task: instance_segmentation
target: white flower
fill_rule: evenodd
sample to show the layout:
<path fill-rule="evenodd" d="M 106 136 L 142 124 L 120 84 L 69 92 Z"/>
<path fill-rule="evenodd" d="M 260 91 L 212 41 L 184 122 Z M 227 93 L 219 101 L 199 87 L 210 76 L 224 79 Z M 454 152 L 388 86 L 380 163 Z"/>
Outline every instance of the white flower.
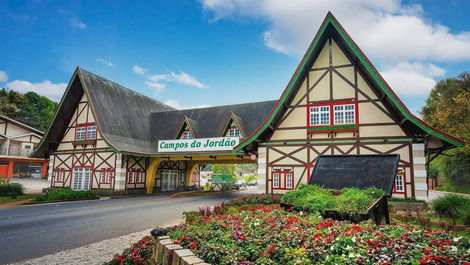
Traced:
<path fill-rule="evenodd" d="M 456 237 L 452 239 L 454 240 L 452 241 L 457 242 L 461 239 L 463 238 L 461 237 Z"/>
<path fill-rule="evenodd" d="M 451 246 L 451 251 L 456 252 L 458 251 L 458 248 L 454 246 Z"/>
<path fill-rule="evenodd" d="M 352 240 L 355 244 L 356 240 L 356 237 L 352 237 Z"/>
<path fill-rule="evenodd" d="M 354 258 L 355 256 L 355 254 L 354 253 L 350 253 L 349 256 L 350 258 Z"/>

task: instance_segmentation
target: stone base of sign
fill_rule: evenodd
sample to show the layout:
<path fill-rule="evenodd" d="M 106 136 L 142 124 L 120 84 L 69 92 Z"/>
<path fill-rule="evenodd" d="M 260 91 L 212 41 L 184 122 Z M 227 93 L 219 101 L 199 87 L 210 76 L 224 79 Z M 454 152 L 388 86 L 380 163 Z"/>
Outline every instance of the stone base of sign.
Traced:
<path fill-rule="evenodd" d="M 155 265 L 211 265 L 205 262 L 196 256 L 194 254 L 191 250 L 187 249 L 183 249 L 183 247 L 177 244 L 174 244 L 172 240 L 167 236 L 153 236 L 155 243 L 152 253 L 152 260 Z"/>

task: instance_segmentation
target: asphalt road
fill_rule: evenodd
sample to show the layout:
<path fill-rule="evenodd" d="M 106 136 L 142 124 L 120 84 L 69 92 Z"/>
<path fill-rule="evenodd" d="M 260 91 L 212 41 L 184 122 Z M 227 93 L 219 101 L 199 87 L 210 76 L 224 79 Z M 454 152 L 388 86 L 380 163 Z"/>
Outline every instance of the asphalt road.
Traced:
<path fill-rule="evenodd" d="M 215 205 L 225 200 L 240 196 L 240 193 L 225 193 L 217 195 L 177 198 L 173 199 L 166 195 L 106 200 L 80 201 L 74 202 L 28 206 L 0 209 L 0 264 L 7 264 L 86 245 L 91 243 L 132 233 L 167 224 L 181 218 L 183 211 L 196 210 L 201 206 Z"/>

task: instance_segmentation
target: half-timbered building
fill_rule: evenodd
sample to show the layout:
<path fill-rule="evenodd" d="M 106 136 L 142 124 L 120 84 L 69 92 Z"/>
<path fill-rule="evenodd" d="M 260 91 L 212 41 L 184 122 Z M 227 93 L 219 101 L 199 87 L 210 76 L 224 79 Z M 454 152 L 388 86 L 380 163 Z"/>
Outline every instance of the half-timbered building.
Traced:
<path fill-rule="evenodd" d="M 463 141 L 431 127 L 412 114 L 384 80 L 379 73 L 330 12 L 324 21 L 281 96 L 278 100 L 197 109 L 177 110 L 79 68 L 75 71 L 51 125 L 35 154 L 39 157 L 50 157 L 50 179 L 52 187 L 71 187 L 75 189 L 105 189 L 154 192 L 178 190 L 198 183 L 198 165 L 210 163 L 257 163 L 261 186 L 267 193 L 282 193 L 308 182 L 311 170 L 319 155 L 386 154 L 400 154 L 400 162 L 394 189 L 395 196 L 427 199 L 427 163 L 441 151 L 464 145 Z"/>
<path fill-rule="evenodd" d="M 14 177 L 21 177 L 44 178 L 47 172 L 47 160 L 43 158 L 30 158 L 29 156 L 40 141 L 44 134 L 44 132 L 31 127 L 23 123 L 3 115 L 0 115 L 0 178 L 10 179 Z"/>

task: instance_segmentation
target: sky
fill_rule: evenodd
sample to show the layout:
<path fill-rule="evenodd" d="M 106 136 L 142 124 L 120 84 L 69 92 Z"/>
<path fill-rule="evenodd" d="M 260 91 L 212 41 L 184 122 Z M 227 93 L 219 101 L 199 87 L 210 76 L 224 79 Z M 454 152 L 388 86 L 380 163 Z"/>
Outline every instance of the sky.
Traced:
<path fill-rule="evenodd" d="M 32 91 L 59 101 L 76 67 L 80 67 L 179 109 L 278 99 L 328 11 L 331 11 L 413 113 L 418 114 L 429 92 L 437 81 L 470 70 L 470 0 L 329 0 L 168 0 L 146 1 L 102 0 L 90 1 L 0 0 L 0 86 L 22 92 Z"/>

